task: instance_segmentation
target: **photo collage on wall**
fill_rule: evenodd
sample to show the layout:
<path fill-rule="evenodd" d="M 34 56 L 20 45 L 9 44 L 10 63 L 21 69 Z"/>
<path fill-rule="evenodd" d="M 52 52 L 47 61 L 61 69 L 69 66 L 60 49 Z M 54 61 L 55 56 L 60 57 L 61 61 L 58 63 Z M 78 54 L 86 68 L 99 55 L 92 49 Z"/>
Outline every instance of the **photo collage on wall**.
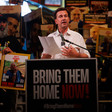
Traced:
<path fill-rule="evenodd" d="M 78 32 L 84 37 L 85 42 L 87 46 L 88 51 L 89 50 L 92 57 L 96 56 L 96 53 L 98 53 L 98 48 L 97 48 L 99 43 L 98 39 L 102 37 L 99 37 L 99 29 L 102 28 L 107 28 L 108 31 L 109 25 L 108 23 L 107 25 L 107 21 L 112 19 L 108 19 L 108 8 L 109 2 L 107 1 L 98 1 L 92 0 L 89 5 L 86 3 L 87 1 L 83 3 L 81 0 L 80 1 L 78 0 L 75 1 L 71 0 L 67 0 L 65 4 L 66 8 L 70 11 L 71 15 L 70 25 L 70 29 Z M 109 54 L 107 55 L 105 56 L 107 56 L 111 55 Z"/>

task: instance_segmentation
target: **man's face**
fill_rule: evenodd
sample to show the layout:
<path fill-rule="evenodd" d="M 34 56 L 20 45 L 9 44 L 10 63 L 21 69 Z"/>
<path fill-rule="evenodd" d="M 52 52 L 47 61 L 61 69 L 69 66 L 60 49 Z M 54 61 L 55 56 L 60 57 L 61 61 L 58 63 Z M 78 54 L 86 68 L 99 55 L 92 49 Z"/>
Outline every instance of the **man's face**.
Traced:
<path fill-rule="evenodd" d="M 31 30 L 31 38 L 34 43 L 36 43 L 38 41 L 38 37 L 39 33 L 38 35 L 39 31 L 38 33 L 40 27 L 39 24 L 35 23 L 34 23 Z"/>
<path fill-rule="evenodd" d="M 79 10 L 75 10 L 73 16 L 73 20 L 77 22 L 80 20 L 80 11 Z"/>
<path fill-rule="evenodd" d="M 68 15 L 67 11 L 59 11 L 58 13 L 57 11 L 55 22 L 57 24 L 59 29 L 62 28 L 67 28 L 69 24 L 70 19 Z"/>
<path fill-rule="evenodd" d="M 8 17 L 7 21 L 8 19 L 8 36 L 14 36 L 17 31 L 18 24 L 19 24 L 18 20 L 14 19 L 16 18 Z"/>
<path fill-rule="evenodd" d="M 7 22 L 5 21 L 0 21 L 0 38 L 3 38 L 7 36 L 8 29 L 7 26 Z"/>
<path fill-rule="evenodd" d="M 0 21 L 0 31 L 4 31 L 7 24 L 7 22 L 5 21 Z"/>
<path fill-rule="evenodd" d="M 16 66 L 13 62 L 10 67 L 11 70 L 16 70 Z"/>

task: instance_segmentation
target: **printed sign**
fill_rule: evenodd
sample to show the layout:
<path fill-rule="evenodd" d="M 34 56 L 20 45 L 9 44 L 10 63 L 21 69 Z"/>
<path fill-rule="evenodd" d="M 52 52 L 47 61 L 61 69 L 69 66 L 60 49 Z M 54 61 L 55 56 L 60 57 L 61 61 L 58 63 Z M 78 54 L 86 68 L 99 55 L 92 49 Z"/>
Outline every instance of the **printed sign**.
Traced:
<path fill-rule="evenodd" d="M 27 92 L 26 96 L 27 100 L 27 112 L 35 112 L 39 110 L 43 111 L 44 112 L 90 112 L 98 112 L 97 97 L 97 87 L 96 62 L 96 58 L 90 59 L 71 59 L 65 60 L 67 59 L 59 60 L 27 60 L 26 64 L 27 68 Z"/>
<path fill-rule="evenodd" d="M 28 54 L 12 53 L 11 54 L 7 54 L 2 57 L 1 70 L 2 68 L 1 72 L 2 71 L 0 74 L 1 74 L 0 77 L 1 75 L 0 80 L 0 88 L 11 89 L 21 90 L 25 90 L 27 88 L 25 87 L 26 75 L 25 71 L 26 66 L 25 68 L 25 63 L 27 59 L 30 59 L 30 55 Z"/>
<path fill-rule="evenodd" d="M 106 24 L 107 22 L 107 15 L 103 14 L 84 14 L 84 23 L 88 23 L 99 24 Z"/>

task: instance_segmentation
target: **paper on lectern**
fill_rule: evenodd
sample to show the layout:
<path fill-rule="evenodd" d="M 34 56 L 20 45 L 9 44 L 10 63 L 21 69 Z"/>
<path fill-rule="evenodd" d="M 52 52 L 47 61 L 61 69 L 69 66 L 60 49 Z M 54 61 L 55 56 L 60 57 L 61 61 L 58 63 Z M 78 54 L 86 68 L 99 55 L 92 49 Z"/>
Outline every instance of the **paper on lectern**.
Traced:
<path fill-rule="evenodd" d="M 45 37 L 47 36 L 41 37 L 43 36 L 38 36 L 42 45 L 45 52 L 52 55 L 56 54 L 61 53 L 61 51 L 57 44 L 56 43 L 53 37 Z"/>

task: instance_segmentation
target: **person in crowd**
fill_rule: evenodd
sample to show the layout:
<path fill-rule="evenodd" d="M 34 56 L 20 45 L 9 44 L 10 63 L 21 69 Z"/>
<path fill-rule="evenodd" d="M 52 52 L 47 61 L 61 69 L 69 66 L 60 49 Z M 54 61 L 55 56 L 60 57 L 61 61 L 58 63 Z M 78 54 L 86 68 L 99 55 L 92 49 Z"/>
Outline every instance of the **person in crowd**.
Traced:
<path fill-rule="evenodd" d="M 8 36 L 16 36 L 16 33 L 18 33 L 18 29 L 16 28 L 18 28 L 20 19 L 18 15 L 16 14 L 11 14 L 7 17 L 8 25 Z"/>
<path fill-rule="evenodd" d="M 1 14 L 0 15 L 0 38 L 6 37 L 7 35 L 7 29 L 8 31 L 7 25 L 7 21 L 6 17 Z"/>
<path fill-rule="evenodd" d="M 18 32 L 17 28 L 19 24 L 19 20 L 15 15 L 14 13 L 14 16 L 10 16 L 7 18 L 8 24 L 8 36 L 16 36 L 14 35 Z"/>
<path fill-rule="evenodd" d="M 0 16 L 0 20 L 2 24 L 0 28 L 0 44 L 1 44 L 1 46 L 7 47 L 3 51 L 4 54 L 10 53 L 9 52 L 17 52 L 17 53 L 24 53 L 25 51 L 22 49 L 22 47 L 20 43 L 17 39 L 15 35 L 16 32 L 17 32 L 16 29 L 18 24 L 15 24 L 15 25 L 11 25 L 14 24 L 14 21 L 12 21 L 12 20 L 15 20 L 15 21 L 17 22 L 18 20 L 16 21 L 16 19 L 15 18 L 12 18 L 12 16 L 7 18 L 7 19 L 5 15 L 2 15 Z M 13 19 L 11 20 L 11 18 Z M 4 26 L 3 23 L 4 23 Z M 5 19 L 4 18 L 5 18 Z M 3 22 L 2 22 L 3 21 Z M 12 22 L 11 21 L 12 21 Z M 12 29 L 12 30 L 11 30 Z M 15 29 L 15 30 L 14 30 Z"/>
<path fill-rule="evenodd" d="M 9 69 L 6 73 L 6 76 L 8 76 L 7 82 L 11 82 L 15 84 L 13 85 L 16 86 L 16 84 L 21 84 L 25 81 L 23 81 L 24 80 L 24 76 L 22 74 L 18 69 L 15 63 L 11 63 L 10 66 L 10 71 Z M 21 81 L 22 79 L 22 82 Z"/>
<path fill-rule="evenodd" d="M 71 28 L 69 29 L 75 30 L 73 29 L 77 29 L 78 32 L 82 35 L 83 35 L 83 21 L 81 19 L 81 12 L 79 8 L 76 8 L 72 10 L 71 13 L 71 19 L 70 24 Z"/>
<path fill-rule="evenodd" d="M 31 27 L 30 32 L 30 45 L 28 51 L 29 52 L 30 52 L 33 58 L 36 59 L 41 58 L 41 54 L 43 49 L 39 39 L 38 36 L 39 35 L 41 34 L 40 30 L 40 26 L 38 22 L 36 21 L 34 21 Z"/>
<path fill-rule="evenodd" d="M 20 53 L 24 53 L 24 50 L 23 50 L 21 45 L 15 36 L 16 35 L 11 35 L 11 33 L 8 34 L 9 30 L 8 32 L 8 28 L 11 23 L 7 21 L 7 16 L 4 14 L 0 14 L 0 25 L 1 23 L 0 30 L 0 43 L 2 47 L 3 45 L 4 49 L 2 49 L 3 54 L 11 53 L 13 52 Z M 3 103 L 3 108 L 1 108 L 0 107 L 0 112 L 2 112 L 2 109 L 3 109 L 3 112 L 15 112 L 16 110 L 15 111 L 16 97 L 17 91 L 15 90 L 8 90 L 8 89 L 4 91 L 3 89 L 0 89 L 0 103 L 4 102 Z M 17 26 L 14 27 L 17 28 Z"/>
<path fill-rule="evenodd" d="M 62 39 L 61 38 L 60 34 L 63 34 L 63 37 L 68 40 L 81 46 L 85 48 L 86 48 L 86 46 L 83 38 L 82 35 L 77 32 L 70 30 L 69 27 L 70 15 L 69 11 L 65 8 L 59 8 L 54 12 L 54 16 L 55 22 L 58 28 L 57 31 L 54 32 L 48 35 L 48 37 L 53 37 L 60 49 L 61 49 L 62 53 L 57 54 L 53 55 L 51 55 L 47 53 L 43 50 L 42 54 L 41 59 L 49 58 L 56 59 L 61 58 L 59 59 L 68 58 L 89 58 L 90 56 L 89 52 L 86 50 L 77 46 L 71 44 L 71 45 L 68 43 L 66 41 L 64 46 L 61 46 Z"/>
<path fill-rule="evenodd" d="M 106 55 L 110 55 L 111 52 L 112 54 L 112 43 L 109 41 L 108 37 L 104 37 L 104 41 L 101 45 L 102 49 L 102 53 Z"/>
<path fill-rule="evenodd" d="M 90 37 L 86 40 L 86 44 L 89 45 L 96 45 L 97 38 L 96 31 L 93 31 L 92 33 L 92 37 Z"/>

